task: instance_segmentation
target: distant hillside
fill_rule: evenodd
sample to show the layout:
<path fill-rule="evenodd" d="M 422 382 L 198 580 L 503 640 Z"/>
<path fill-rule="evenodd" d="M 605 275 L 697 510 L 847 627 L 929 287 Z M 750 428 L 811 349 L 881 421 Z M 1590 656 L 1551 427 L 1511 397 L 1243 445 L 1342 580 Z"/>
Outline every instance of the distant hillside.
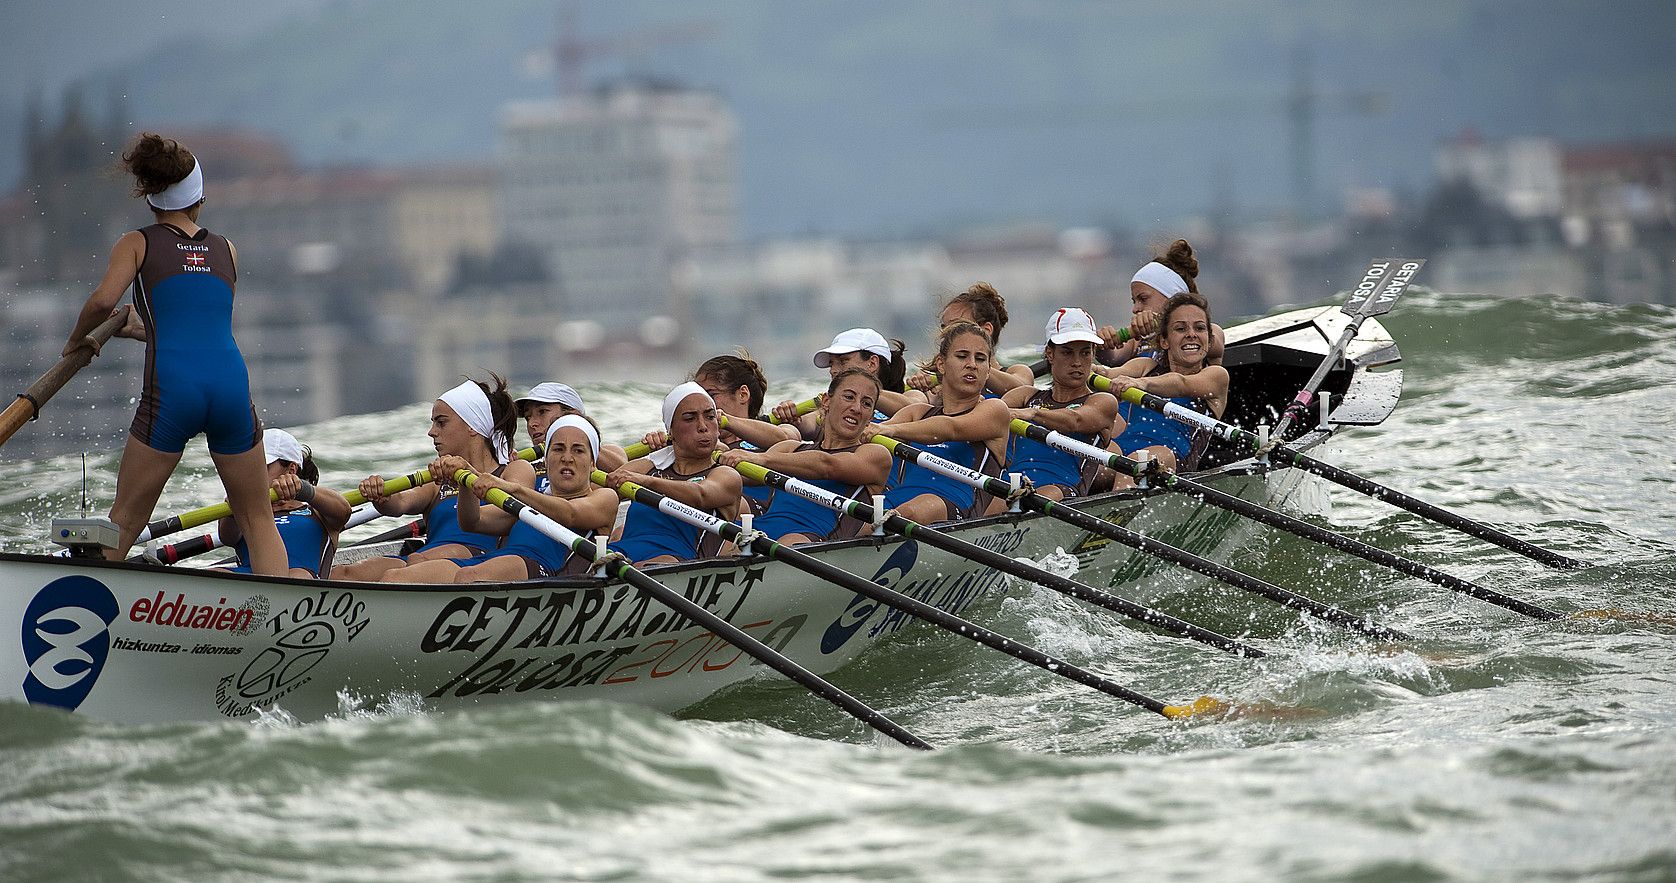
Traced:
<path fill-rule="evenodd" d="M 1676 5 L 1665 0 L 1532 4 L 1510 0 L 1438 0 L 1424 4 L 1258 0 L 1218 2 L 875 3 L 694 0 L 679 4 L 584 3 L 580 8 L 584 35 L 599 36 L 692 20 L 711 23 L 711 36 L 588 65 L 591 76 L 648 72 L 719 90 L 733 99 L 742 124 L 741 174 L 747 232 L 758 235 L 817 231 L 903 233 L 1033 217 L 1068 223 L 1121 223 L 1149 227 L 1219 206 L 1258 212 L 1285 206 L 1290 194 L 1285 102 L 1297 46 L 1312 47 L 1315 88 L 1323 92 L 1317 124 L 1317 190 L 1323 204 L 1347 184 L 1373 184 L 1413 190 L 1426 185 L 1435 142 L 1470 125 L 1492 137 L 1529 133 L 1592 141 L 1676 133 L 1676 66 L 1667 44 L 1676 31 Z M 490 157 L 502 102 L 552 94 L 551 72 L 532 65 L 553 41 L 557 6 L 548 0 L 477 3 L 342 0 L 224 46 L 162 46 L 149 56 L 156 64 L 122 68 L 135 123 L 146 126 L 220 123 L 271 130 L 291 140 L 304 161 L 390 164 Z M 191 84 L 162 77 L 162 59 L 193 56 Z M 20 111 L 0 113 L 0 150 L 20 142 Z M 1342 92 L 1377 93 L 1377 112 L 1345 112 Z M 18 158 L 7 156 L 0 180 L 16 180 Z"/>

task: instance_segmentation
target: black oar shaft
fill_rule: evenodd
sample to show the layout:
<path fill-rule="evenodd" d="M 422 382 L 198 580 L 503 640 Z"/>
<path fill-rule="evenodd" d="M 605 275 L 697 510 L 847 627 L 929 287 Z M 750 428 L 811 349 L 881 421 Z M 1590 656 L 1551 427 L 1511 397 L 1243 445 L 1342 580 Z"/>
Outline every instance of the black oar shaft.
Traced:
<path fill-rule="evenodd" d="M 1485 524 L 1474 521 L 1308 456 L 1288 446 L 1282 445 L 1269 450 L 1267 456 L 1285 465 L 1290 465 L 1462 532 L 1556 568 L 1573 569 L 1587 567 L 1586 563 L 1537 546 Z M 1264 448 L 1261 439 L 1255 434 L 1183 407 L 1154 394 L 1131 388 L 1122 394 L 1123 399 L 1209 431 L 1217 437 L 1256 453 Z M 1096 376 L 1093 381 L 1095 389 L 1110 390 L 1107 378 Z"/>
<path fill-rule="evenodd" d="M 1374 498 L 1391 504 L 1427 519 L 1554 567 L 1565 569 L 1586 568 L 1586 563 L 1535 545 L 1489 526 L 1464 517 L 1427 502 L 1381 485 L 1329 464 L 1283 446 L 1270 453 L 1272 457 Z"/>
<path fill-rule="evenodd" d="M 963 618 L 851 573 L 796 549 L 759 535 L 749 544 L 752 550 L 887 606 L 1040 668 L 1167 717 L 1182 717 L 1185 706 L 1171 706 L 1082 668 L 971 622 Z M 622 493 L 637 504 L 656 507 L 677 517 L 702 516 L 688 520 L 735 543 L 741 539 L 744 530 L 738 525 L 691 509 L 686 512 L 666 508 L 664 496 L 641 486 L 625 483 Z"/>
<path fill-rule="evenodd" d="M 1138 533 L 1034 494 L 1025 504 L 1091 532 L 1115 540 L 1137 550 L 1149 554 L 1309 615 L 1378 640 L 1405 641 L 1410 637 L 1403 632 L 1378 624 L 1370 619 L 1301 595 L 1261 579 L 1224 566 L 1188 551 L 1162 543 Z"/>
<path fill-rule="evenodd" d="M 1561 614 L 1541 606 L 1523 601 L 1394 554 L 1335 532 L 1322 529 L 1305 521 L 1250 502 L 1194 481 L 1176 476 L 1168 476 L 1163 479 L 1164 486 L 1252 519 L 1401 572 L 1536 619 L 1553 620 L 1562 618 Z"/>
<path fill-rule="evenodd" d="M 1146 553 L 1341 626 L 1380 640 L 1405 640 L 1407 635 L 1379 625 L 1370 620 L 1308 598 L 1257 578 L 1226 567 L 1203 557 L 1115 525 L 1031 491 L 1021 495 L 1022 502 L 1030 508 Z M 897 457 L 966 482 L 980 485 L 991 494 L 1004 497 L 1012 492 L 1010 485 L 995 478 L 978 474 L 899 441 L 881 440 Z M 1034 438 L 1049 444 L 1045 428 L 1036 426 Z M 1030 435 L 1032 424 L 1016 420 Z"/>
<path fill-rule="evenodd" d="M 696 602 L 673 590 L 619 558 L 604 566 L 607 572 L 699 625 L 818 696 L 880 732 L 909 747 L 930 750 L 933 746 L 887 717 Z M 591 542 L 496 488 L 487 494 L 488 501 L 529 524 L 591 562 L 597 562 L 597 551 Z M 467 488 L 475 481 L 476 475 L 468 470 L 458 470 L 456 480 Z"/>

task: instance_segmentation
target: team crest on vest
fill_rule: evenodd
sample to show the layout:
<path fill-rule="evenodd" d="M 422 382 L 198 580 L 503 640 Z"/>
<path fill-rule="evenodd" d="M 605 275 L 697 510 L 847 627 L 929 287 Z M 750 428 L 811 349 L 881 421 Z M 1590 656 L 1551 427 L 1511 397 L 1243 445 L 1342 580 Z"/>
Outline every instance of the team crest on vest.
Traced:
<path fill-rule="evenodd" d="M 39 590 L 26 608 L 22 621 L 22 646 L 28 670 L 21 688 L 30 704 L 54 706 L 74 711 L 89 695 L 107 661 L 111 643 L 109 627 L 120 612 L 114 595 L 103 583 L 83 574 L 57 579 Z"/>

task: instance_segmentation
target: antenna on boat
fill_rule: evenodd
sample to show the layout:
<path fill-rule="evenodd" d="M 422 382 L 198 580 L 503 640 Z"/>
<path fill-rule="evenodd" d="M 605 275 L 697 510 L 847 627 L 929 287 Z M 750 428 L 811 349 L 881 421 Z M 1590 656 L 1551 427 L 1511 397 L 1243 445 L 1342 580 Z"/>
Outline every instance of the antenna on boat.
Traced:
<path fill-rule="evenodd" d="M 84 450 L 81 455 L 82 476 L 81 487 L 81 496 L 82 500 L 81 511 L 82 518 L 87 518 L 87 475 L 86 454 Z"/>
<path fill-rule="evenodd" d="M 86 451 L 82 455 L 82 514 L 80 518 L 56 518 L 51 521 L 49 539 L 56 544 L 67 547 L 69 556 L 83 558 L 103 558 L 104 550 L 118 548 L 120 533 L 118 526 L 108 518 L 100 516 L 88 518 Z"/>

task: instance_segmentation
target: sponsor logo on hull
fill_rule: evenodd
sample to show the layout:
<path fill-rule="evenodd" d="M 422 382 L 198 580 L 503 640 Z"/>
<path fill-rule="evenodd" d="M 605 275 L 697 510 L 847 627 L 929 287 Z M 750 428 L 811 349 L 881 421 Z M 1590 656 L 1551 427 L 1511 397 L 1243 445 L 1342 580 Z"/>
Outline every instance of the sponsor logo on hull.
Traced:
<path fill-rule="evenodd" d="M 119 614 L 119 605 L 108 587 L 90 576 L 76 575 L 57 579 L 38 591 L 25 610 L 22 622 L 22 645 L 28 669 L 21 688 L 30 704 L 50 705 L 72 711 L 81 706 L 97 682 L 108 657 L 111 641 L 109 627 Z"/>
<path fill-rule="evenodd" d="M 354 640 L 370 622 L 365 603 L 347 591 L 322 590 L 301 598 L 289 607 L 278 610 L 265 623 L 273 641 L 253 657 L 238 674 L 222 677 L 215 688 L 215 703 L 218 711 L 228 717 L 247 717 L 258 705 L 274 703 L 313 680 L 310 672 L 322 662 L 340 639 L 346 643 Z M 192 652 L 222 652 L 196 649 Z"/>

